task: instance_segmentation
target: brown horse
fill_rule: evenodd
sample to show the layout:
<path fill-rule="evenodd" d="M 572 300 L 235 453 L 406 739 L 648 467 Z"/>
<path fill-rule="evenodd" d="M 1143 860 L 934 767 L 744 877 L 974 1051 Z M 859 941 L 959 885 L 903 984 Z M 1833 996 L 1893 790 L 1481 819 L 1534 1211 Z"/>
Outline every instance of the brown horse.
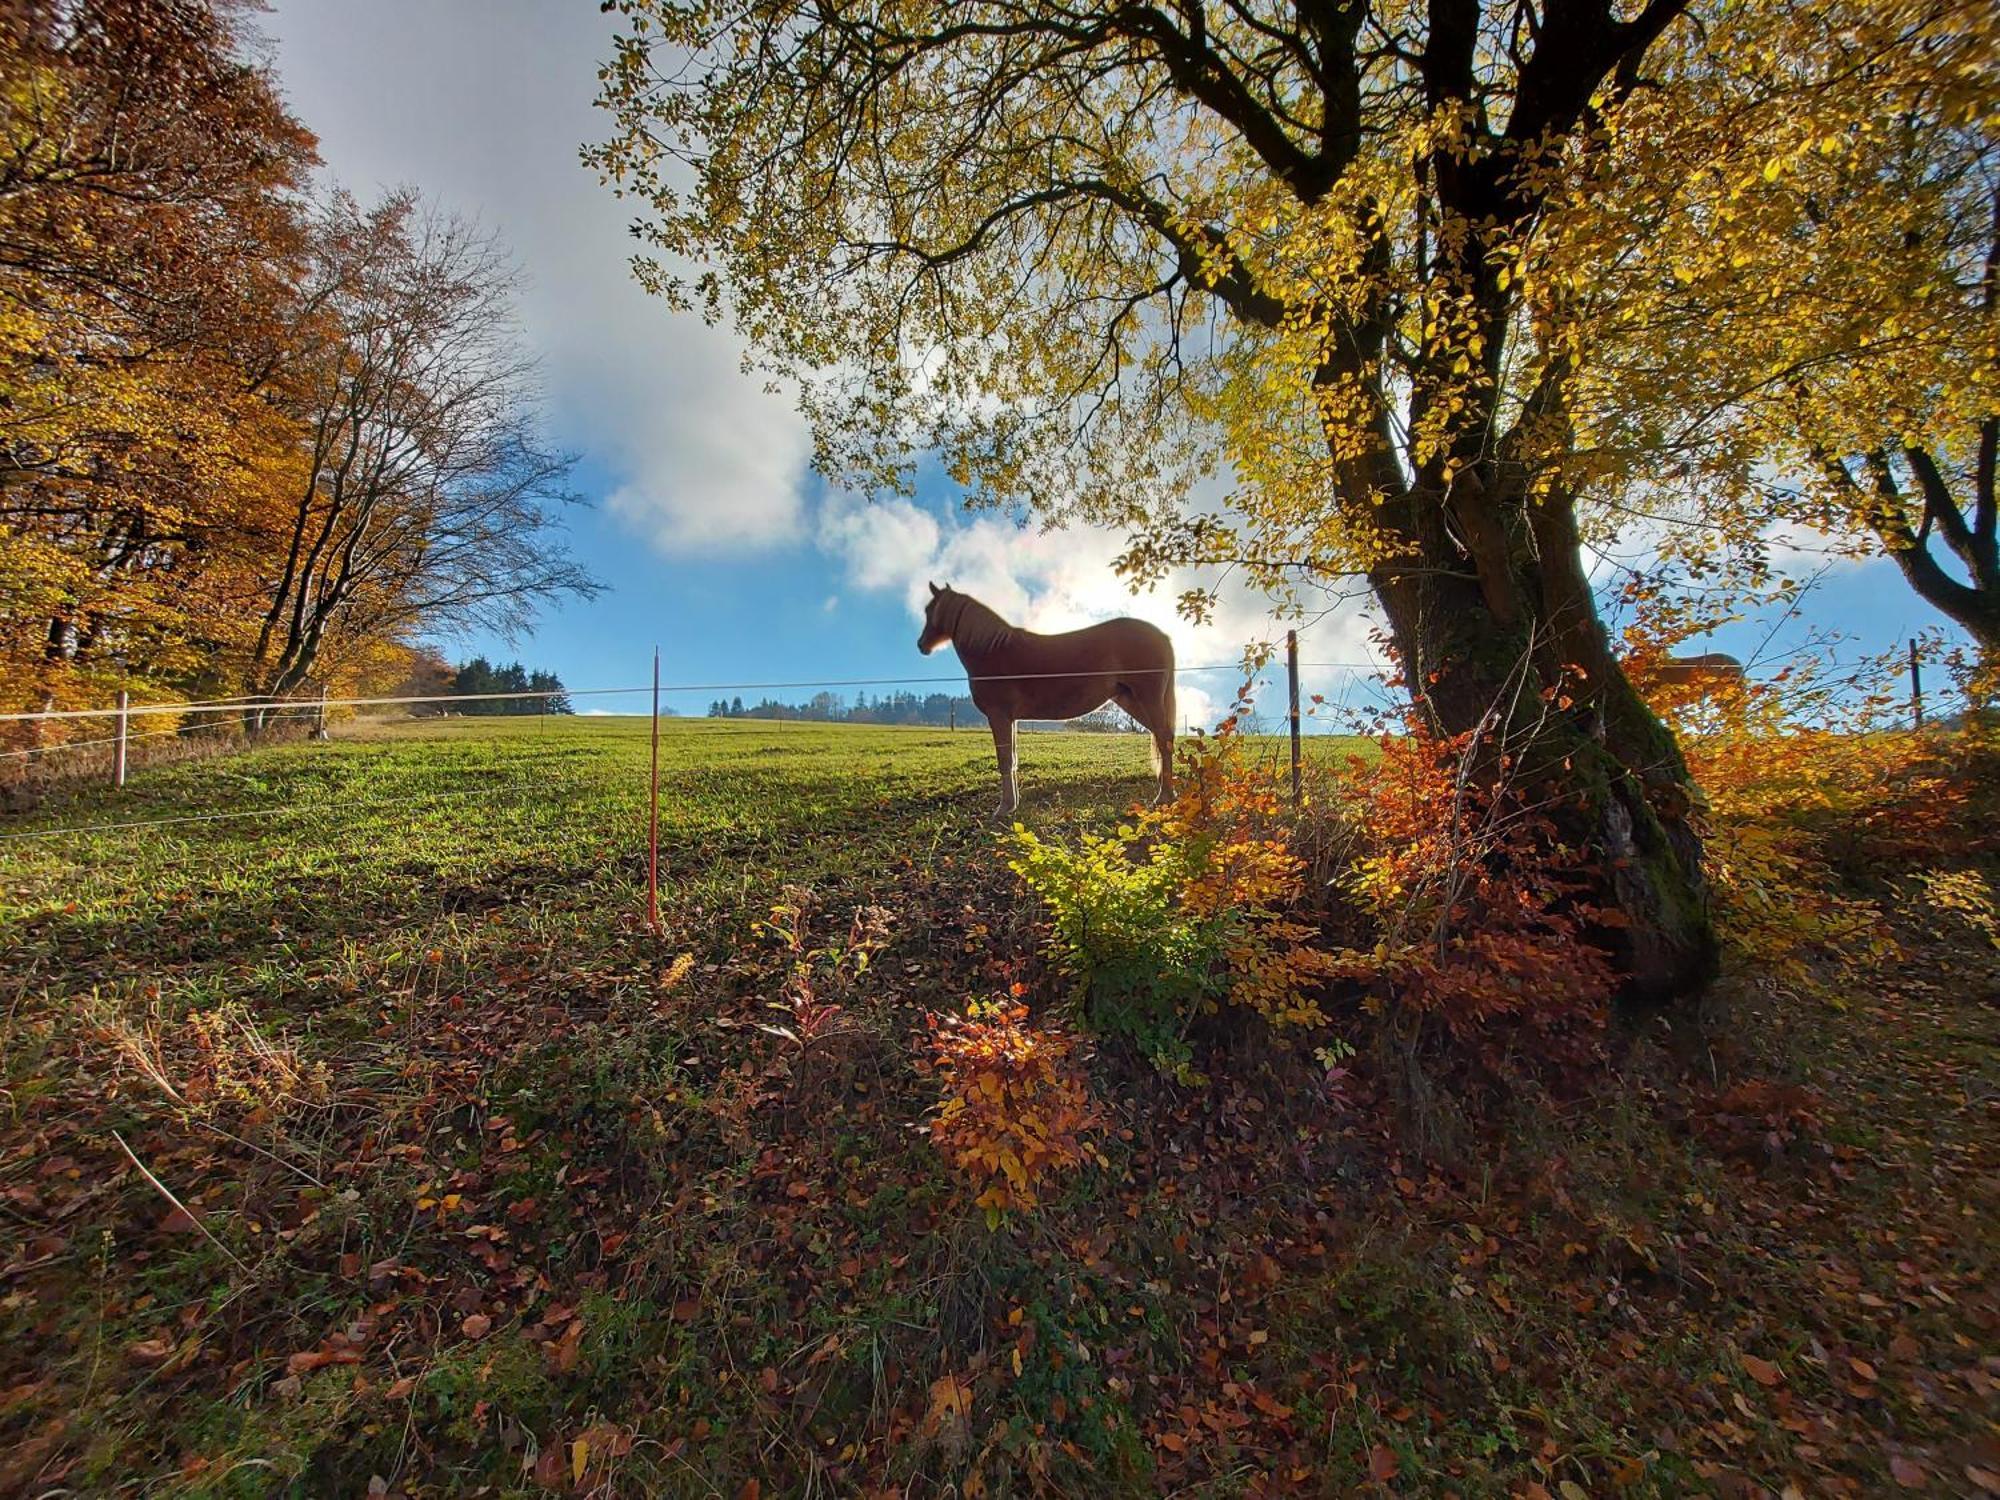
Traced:
<path fill-rule="evenodd" d="M 986 717 L 993 732 L 1001 782 L 1000 815 L 1011 813 L 1017 805 L 1015 726 L 1019 720 L 1072 720 L 1112 701 L 1151 732 L 1157 803 L 1173 797 L 1174 653 L 1167 634 L 1141 620 L 1119 618 L 1060 634 L 1036 634 L 1008 624 L 994 611 L 969 596 L 934 584 L 917 648 L 926 655 L 950 640 L 969 674 L 972 701 Z"/>
<path fill-rule="evenodd" d="M 1745 678 L 1745 667 L 1736 657 L 1723 653 L 1709 653 L 1682 657 L 1665 657 L 1652 664 L 1647 674 L 1657 685 L 1693 687 L 1706 696 L 1725 688 L 1741 684 Z"/>

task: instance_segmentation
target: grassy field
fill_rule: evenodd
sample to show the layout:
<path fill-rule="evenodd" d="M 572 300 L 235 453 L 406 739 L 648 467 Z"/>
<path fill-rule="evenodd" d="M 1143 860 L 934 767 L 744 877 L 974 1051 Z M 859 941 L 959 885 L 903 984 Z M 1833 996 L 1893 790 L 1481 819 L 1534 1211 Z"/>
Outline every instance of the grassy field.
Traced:
<path fill-rule="evenodd" d="M 991 743 L 983 733 L 680 721 L 662 739 L 662 936 L 644 931 L 646 738 L 640 720 L 460 721 L 378 727 L 142 774 L 123 795 L 82 791 L 0 824 L 0 1494 L 1346 1494 L 1371 1485 L 1408 1494 L 1975 1493 L 1999 1471 L 1993 955 L 1922 951 L 1840 1012 L 1740 976 L 1700 1016 L 1633 1024 L 1604 1088 L 1581 1100 L 1524 1099 L 1478 1148 L 1421 1155 L 1389 1112 L 1327 1098 L 1309 1061 L 1249 1039 L 1224 1040 L 1195 1089 L 1108 1052 L 1097 1065 L 1110 1160 L 1036 1215 L 990 1230 L 919 1128 L 938 1093 L 923 1056 L 927 1016 L 1017 986 L 1040 1006 L 1059 1002 L 1027 905 L 993 851 Z M 1024 736 L 1024 816 L 1041 833 L 1105 826 L 1148 785 L 1137 737 Z M 805 1048 L 763 1026 L 792 958 L 768 918 L 787 903 L 811 946 L 837 945 L 859 919 L 887 931 L 871 968 L 836 979 L 839 1022 Z"/>

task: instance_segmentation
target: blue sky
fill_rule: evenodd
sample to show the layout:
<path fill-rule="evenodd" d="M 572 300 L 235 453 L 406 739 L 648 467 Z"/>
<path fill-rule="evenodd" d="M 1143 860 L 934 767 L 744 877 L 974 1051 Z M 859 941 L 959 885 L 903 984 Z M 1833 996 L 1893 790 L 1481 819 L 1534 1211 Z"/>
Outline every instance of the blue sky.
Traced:
<path fill-rule="evenodd" d="M 587 0 L 277 0 L 261 25 L 291 107 L 318 136 L 330 176 L 364 197 L 403 183 L 496 229 L 511 245 L 525 275 L 519 303 L 524 335 L 541 358 L 551 438 L 584 456 L 576 479 L 595 504 L 573 515 L 571 543 L 609 592 L 547 614 L 530 640 L 446 642 L 448 653 L 517 655 L 581 689 L 645 683 L 656 643 L 668 684 L 939 676 L 956 664 L 913 649 L 925 578 L 952 579 L 1025 623 L 1054 630 L 1119 613 L 1140 613 L 1173 630 L 1181 663 L 1226 662 L 1273 629 L 1257 599 L 1227 598 L 1214 627 L 1197 631 L 1173 619 L 1169 594 L 1132 600 L 1109 572 L 1119 539 L 1095 534 L 1042 535 L 995 516 L 965 517 L 946 487 L 927 475 L 915 500 L 869 504 L 829 492 L 806 471 L 807 438 L 797 414 L 737 368 L 741 349 L 730 333 L 672 313 L 637 289 L 628 272 L 630 213 L 578 163 L 578 145 L 604 131 L 591 101 L 614 22 Z M 1766 650 L 1780 650 L 1809 626 L 1837 627 L 1877 650 L 1939 623 L 1884 562 L 1835 567 Z M 1304 635 L 1307 661 L 1366 662 L 1371 624 L 1357 607 L 1320 619 Z M 1222 673 L 1184 681 L 1184 718 L 1213 718 L 1233 686 Z M 1763 622 L 1725 630 L 1713 645 L 1749 658 L 1765 640 Z M 1356 671 L 1308 671 L 1307 691 L 1353 697 Z M 714 692 L 672 699 L 681 712 L 702 712 Z"/>

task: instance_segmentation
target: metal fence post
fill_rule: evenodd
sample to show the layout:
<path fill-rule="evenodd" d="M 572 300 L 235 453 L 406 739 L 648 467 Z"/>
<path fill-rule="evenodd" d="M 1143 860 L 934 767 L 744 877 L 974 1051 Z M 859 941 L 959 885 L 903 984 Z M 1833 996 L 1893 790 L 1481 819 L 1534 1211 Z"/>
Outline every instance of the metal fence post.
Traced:
<path fill-rule="evenodd" d="M 114 758 L 114 786 L 120 788 L 125 787 L 127 776 L 128 729 L 129 721 L 129 692 L 121 688 L 117 695 L 116 739 Z"/>
<path fill-rule="evenodd" d="M 1302 804 L 1301 723 L 1297 631 L 1287 630 L 1287 664 L 1289 683 L 1289 713 L 1291 792 L 1295 807 Z"/>

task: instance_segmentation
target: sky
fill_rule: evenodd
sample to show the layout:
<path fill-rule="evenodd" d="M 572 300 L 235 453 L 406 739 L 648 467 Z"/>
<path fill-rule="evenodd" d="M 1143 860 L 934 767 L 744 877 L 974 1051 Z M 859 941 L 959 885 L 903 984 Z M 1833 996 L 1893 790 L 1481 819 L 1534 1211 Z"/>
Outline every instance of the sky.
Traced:
<path fill-rule="evenodd" d="M 646 684 L 657 645 L 670 708 L 699 715 L 721 690 L 757 697 L 753 684 L 951 677 L 956 658 L 915 651 L 926 581 L 952 582 L 1033 629 L 1063 629 L 1126 613 L 1169 628 L 1183 666 L 1235 662 L 1248 642 L 1282 631 L 1255 596 L 1227 594 L 1213 624 L 1199 630 L 1174 617 L 1179 581 L 1135 598 L 1110 570 L 1122 538 L 1089 529 L 1047 534 L 992 513 L 966 514 L 941 478 L 923 470 L 914 499 L 873 500 L 833 491 L 809 471 L 806 426 L 787 401 L 741 370 L 737 337 L 649 298 L 630 275 L 632 205 L 619 202 L 578 159 L 579 146 L 609 129 L 593 98 L 615 24 L 592 0 L 275 0 L 260 26 L 291 109 L 317 136 L 328 177 L 364 199 L 404 185 L 499 232 L 524 271 L 519 307 L 524 334 L 540 360 L 549 439 L 580 455 L 576 486 L 592 502 L 570 516 L 570 545 L 607 592 L 545 613 L 531 636 L 513 643 L 480 637 L 439 643 L 454 658 L 482 652 L 553 670 L 574 690 Z M 1814 585 L 1803 620 L 1843 629 L 1877 650 L 1938 622 L 1885 562 L 1836 564 Z M 1302 631 L 1301 656 L 1306 691 L 1349 706 L 1382 699 L 1369 677 L 1375 623 L 1358 603 L 1330 611 Z M 1736 625 L 1710 644 L 1746 658 L 1779 653 L 1807 626 L 1797 620 Z M 1216 671 L 1181 678 L 1182 719 L 1209 724 L 1225 707 L 1236 679 Z M 633 696 L 578 697 L 578 709 L 632 710 Z M 811 686 L 772 693 L 791 702 L 811 696 Z M 1823 559 L 1801 554 L 1794 565 L 1817 573 Z"/>

